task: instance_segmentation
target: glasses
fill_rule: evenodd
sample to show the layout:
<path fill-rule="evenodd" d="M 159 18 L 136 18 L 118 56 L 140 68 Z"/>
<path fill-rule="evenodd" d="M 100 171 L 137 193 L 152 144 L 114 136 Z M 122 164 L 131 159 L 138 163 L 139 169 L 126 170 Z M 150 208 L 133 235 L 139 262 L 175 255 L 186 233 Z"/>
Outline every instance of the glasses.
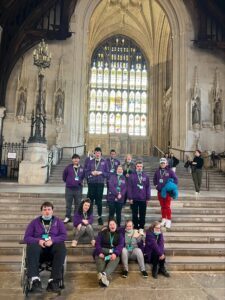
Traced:
<path fill-rule="evenodd" d="M 154 227 L 154 229 L 159 230 L 161 230 L 161 227 Z"/>

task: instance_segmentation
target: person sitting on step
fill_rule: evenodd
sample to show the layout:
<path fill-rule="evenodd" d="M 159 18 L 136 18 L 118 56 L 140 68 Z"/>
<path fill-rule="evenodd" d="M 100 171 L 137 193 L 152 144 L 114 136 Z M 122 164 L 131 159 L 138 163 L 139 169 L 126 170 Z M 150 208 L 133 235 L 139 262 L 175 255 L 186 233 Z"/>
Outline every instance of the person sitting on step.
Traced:
<path fill-rule="evenodd" d="M 134 230 L 133 222 L 131 220 L 127 220 L 125 226 L 125 230 L 124 234 L 125 238 L 125 245 L 122 251 L 121 258 L 124 270 L 123 269 L 122 277 L 127 279 L 128 275 L 128 261 L 131 260 L 137 260 L 139 265 L 139 267 L 143 277 L 146 278 L 148 277 L 148 273 L 146 272 L 143 253 L 141 249 L 139 247 L 140 243 L 143 242 L 143 235 L 139 234 L 137 230 Z"/>
<path fill-rule="evenodd" d="M 105 287 L 109 286 L 109 277 L 114 271 L 118 265 L 120 260 L 120 255 L 122 251 L 124 244 L 124 238 L 122 233 L 117 228 L 117 224 L 115 220 L 109 220 L 108 227 L 100 231 L 96 240 L 96 248 L 94 251 L 93 255 L 95 259 L 98 274 L 98 278 L 100 286 Z"/>
<path fill-rule="evenodd" d="M 74 220 L 73 223 L 76 230 L 76 232 L 74 238 L 71 245 L 72 247 L 76 247 L 79 239 L 86 233 L 87 233 L 91 241 L 92 246 L 95 246 L 94 231 L 92 226 L 93 220 L 93 215 L 92 211 L 91 202 L 89 198 L 85 198 L 87 199 L 83 199 L 77 211 L 74 216 Z"/>
<path fill-rule="evenodd" d="M 32 281 L 32 285 L 31 292 L 42 292 L 42 287 L 39 275 L 39 269 L 40 261 L 49 260 L 49 256 L 51 258 L 52 264 L 51 276 L 48 282 L 47 291 L 58 292 L 61 290 L 59 284 L 62 278 L 62 274 L 63 266 L 65 260 L 66 254 L 65 240 L 67 239 L 67 234 L 65 226 L 61 220 L 57 217 L 53 215 L 53 204 L 50 202 L 44 202 L 41 206 L 41 216 L 39 216 L 30 222 L 26 229 L 24 237 L 24 241 L 27 245 L 26 253 L 27 259 L 27 268 L 28 278 Z"/>
<path fill-rule="evenodd" d="M 164 242 L 163 234 L 161 231 L 161 223 L 155 220 L 146 232 L 145 246 L 144 251 L 145 261 L 150 264 L 152 264 L 152 275 L 156 280 L 159 273 L 166 277 L 170 277 L 170 275 L 166 269 L 165 267 L 165 263 Z"/>

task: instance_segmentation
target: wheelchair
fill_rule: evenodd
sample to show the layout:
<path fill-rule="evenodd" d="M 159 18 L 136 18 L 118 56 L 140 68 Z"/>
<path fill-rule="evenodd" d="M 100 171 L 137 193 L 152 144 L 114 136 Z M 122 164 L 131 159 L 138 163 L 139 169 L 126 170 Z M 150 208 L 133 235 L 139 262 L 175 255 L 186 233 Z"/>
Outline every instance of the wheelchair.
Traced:
<path fill-rule="evenodd" d="M 26 244 L 25 244 L 22 242 L 19 243 L 22 244 L 23 244 L 22 256 L 21 271 L 21 285 L 23 292 L 23 293 L 26 297 L 31 292 L 32 286 L 31 280 L 28 276 L 27 262 L 26 253 Z M 44 259 L 41 256 L 40 260 L 39 269 L 39 275 L 44 271 L 51 272 L 52 268 L 52 261 L 50 258 Z M 64 263 L 62 267 L 62 278 L 59 283 L 59 286 L 61 290 L 64 289 L 65 288 L 64 281 L 64 274 L 66 270 L 67 260 L 67 255 L 64 262 Z M 57 294 L 61 295 L 61 291 Z"/>

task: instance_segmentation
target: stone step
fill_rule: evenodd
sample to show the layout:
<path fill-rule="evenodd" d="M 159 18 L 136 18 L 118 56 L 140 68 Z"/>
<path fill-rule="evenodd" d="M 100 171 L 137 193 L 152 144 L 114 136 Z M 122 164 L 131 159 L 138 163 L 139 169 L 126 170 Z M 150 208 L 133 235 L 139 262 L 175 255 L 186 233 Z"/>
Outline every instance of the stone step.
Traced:
<path fill-rule="evenodd" d="M 188 257 L 180 256 L 167 256 L 167 266 L 170 271 L 225 271 L 225 258 L 216 256 L 193 256 Z M 77 256 L 68 256 L 67 261 L 66 268 L 66 272 L 89 272 L 96 272 L 96 266 L 94 261 L 92 257 L 88 256 L 79 257 Z M 19 272 L 21 268 L 21 255 L 9 255 L 5 256 L 0 256 L 0 272 L 10 272 L 15 271 Z M 137 263 L 130 261 L 129 264 L 129 272 L 139 272 L 139 268 Z M 122 271 L 122 265 L 120 264 L 116 270 L 117 273 Z M 146 264 L 147 270 L 148 271 L 152 270 L 150 266 Z"/>

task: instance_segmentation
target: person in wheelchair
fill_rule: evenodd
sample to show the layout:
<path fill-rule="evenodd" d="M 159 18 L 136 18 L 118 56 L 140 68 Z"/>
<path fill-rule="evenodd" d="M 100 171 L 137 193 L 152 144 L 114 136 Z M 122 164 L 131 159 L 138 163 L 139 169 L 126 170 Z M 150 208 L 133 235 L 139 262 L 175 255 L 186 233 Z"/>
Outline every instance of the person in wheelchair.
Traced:
<path fill-rule="evenodd" d="M 41 292 L 42 288 L 41 281 L 39 275 L 39 270 L 40 262 L 51 259 L 51 273 L 50 278 L 48 282 L 47 291 L 60 292 L 60 282 L 62 278 L 63 274 L 63 265 L 65 260 L 66 254 L 65 240 L 67 239 L 67 234 L 66 229 L 63 222 L 57 217 L 53 215 L 53 204 L 50 202 L 44 202 L 41 206 L 41 215 L 30 222 L 26 229 L 24 237 L 24 241 L 27 245 L 26 251 L 27 263 L 27 269 L 28 277 L 31 281 L 31 292 Z"/>

